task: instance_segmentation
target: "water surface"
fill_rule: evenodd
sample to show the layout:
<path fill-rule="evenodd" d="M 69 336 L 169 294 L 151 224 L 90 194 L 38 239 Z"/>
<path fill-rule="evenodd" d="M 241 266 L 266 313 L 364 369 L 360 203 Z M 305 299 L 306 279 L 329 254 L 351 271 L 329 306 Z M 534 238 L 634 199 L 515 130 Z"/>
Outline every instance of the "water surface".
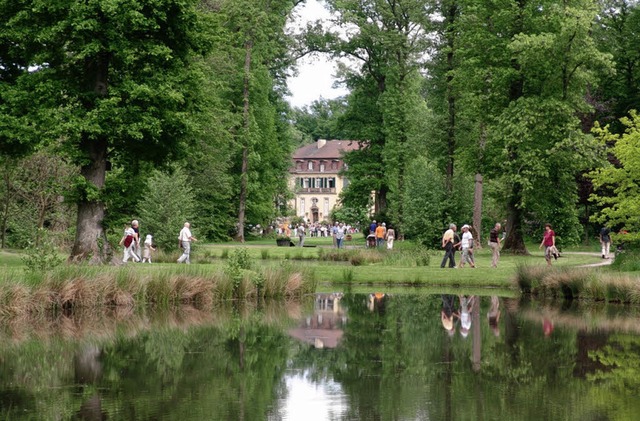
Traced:
<path fill-rule="evenodd" d="M 84 312 L 5 322 L 0 328 L 0 419 L 23 420 L 83 419 L 88 420 L 601 420 L 637 420 L 640 409 L 640 310 L 634 307 L 522 301 L 488 296 L 430 295 L 414 291 L 410 293 L 318 294 L 305 303 L 232 304 L 205 310 L 182 308 L 173 312 L 148 310 L 142 314 L 121 310 L 98 314 Z"/>

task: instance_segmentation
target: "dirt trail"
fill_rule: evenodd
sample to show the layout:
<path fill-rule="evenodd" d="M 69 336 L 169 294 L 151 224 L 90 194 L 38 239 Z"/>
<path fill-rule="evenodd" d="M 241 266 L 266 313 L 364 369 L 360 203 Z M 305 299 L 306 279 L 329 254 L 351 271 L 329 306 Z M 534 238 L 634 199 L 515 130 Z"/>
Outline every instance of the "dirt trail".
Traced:
<path fill-rule="evenodd" d="M 614 260 L 613 256 L 608 258 L 606 259 L 602 259 L 602 261 L 598 263 L 588 264 L 577 266 L 580 267 L 598 267 L 611 265 Z M 599 253 L 591 252 L 567 252 L 561 254 L 568 255 L 587 255 L 592 256 L 597 258 L 601 258 L 601 255 Z"/>

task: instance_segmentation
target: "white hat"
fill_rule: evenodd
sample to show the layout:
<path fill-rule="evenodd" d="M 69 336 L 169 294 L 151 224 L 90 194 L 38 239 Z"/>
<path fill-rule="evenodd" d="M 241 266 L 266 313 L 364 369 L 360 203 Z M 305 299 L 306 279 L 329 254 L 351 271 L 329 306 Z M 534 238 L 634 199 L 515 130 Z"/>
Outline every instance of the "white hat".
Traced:
<path fill-rule="evenodd" d="M 462 226 L 462 229 L 466 229 L 465 228 L 469 229 L 470 227 L 470 226 L 466 224 Z"/>

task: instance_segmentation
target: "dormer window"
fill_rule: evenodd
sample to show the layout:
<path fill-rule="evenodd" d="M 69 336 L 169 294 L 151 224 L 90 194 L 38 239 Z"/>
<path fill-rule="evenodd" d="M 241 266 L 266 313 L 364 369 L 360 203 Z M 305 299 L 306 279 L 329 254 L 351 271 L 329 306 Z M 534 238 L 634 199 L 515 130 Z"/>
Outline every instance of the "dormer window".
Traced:
<path fill-rule="evenodd" d="M 320 165 L 320 172 L 324 172 L 325 170 L 325 165 L 326 164 L 322 163 Z"/>
<path fill-rule="evenodd" d="M 314 162 L 310 161 L 308 163 L 308 170 L 313 170 L 313 163 Z"/>

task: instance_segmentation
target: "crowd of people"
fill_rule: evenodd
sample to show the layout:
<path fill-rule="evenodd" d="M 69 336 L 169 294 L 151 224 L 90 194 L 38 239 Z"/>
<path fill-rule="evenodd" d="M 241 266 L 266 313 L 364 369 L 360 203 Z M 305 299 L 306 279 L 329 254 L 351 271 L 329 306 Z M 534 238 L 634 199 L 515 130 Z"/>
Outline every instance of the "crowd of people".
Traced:
<path fill-rule="evenodd" d="M 451 223 L 442 236 L 442 246 L 444 254 L 440 267 L 458 268 L 455 258 L 456 251 L 461 251 L 460 269 L 467 264 L 472 268 L 476 268 L 474 253 L 474 247 L 476 240 L 473 227 L 467 224 L 462 225 L 462 236 L 458 235 L 456 224 Z M 298 238 L 298 246 L 303 247 L 306 236 L 317 237 L 332 237 L 334 248 L 343 248 L 345 237 L 358 232 L 358 228 L 336 221 L 332 226 L 323 223 L 299 224 L 293 227 L 293 236 Z M 147 234 L 142 246 L 138 219 L 125 225 L 124 233 L 119 244 L 124 247 L 123 264 L 131 259 L 135 262 L 146 262 L 151 263 L 151 252 L 156 250 L 153 244 L 153 235 Z M 369 226 L 366 244 L 367 248 L 380 248 L 393 249 L 396 234 L 394 228 L 385 223 L 373 220 Z M 560 256 L 556 244 L 556 235 L 552 228 L 551 224 L 546 224 L 539 248 L 544 248 L 544 255 L 548 266 L 552 266 L 552 261 Z M 502 229 L 501 223 L 496 223 L 489 233 L 488 245 L 492 252 L 491 267 L 497 268 L 500 258 L 500 250 L 506 234 Z M 178 241 L 182 254 L 176 262 L 190 264 L 190 255 L 191 243 L 198 240 L 190 232 L 190 223 L 186 221 L 178 236 Z M 598 235 L 602 248 L 602 259 L 609 258 L 611 240 L 609 228 L 603 227 Z M 291 229 L 286 223 L 277 228 L 277 234 L 291 235 Z"/>
<path fill-rule="evenodd" d="M 473 227 L 466 224 L 462 226 L 462 236 L 457 235 L 457 225 L 452 223 L 442 236 L 442 247 L 445 252 L 440 268 L 444 268 L 448 265 L 449 268 L 458 268 L 455 259 L 455 254 L 457 250 L 461 251 L 460 269 L 468 263 L 471 268 L 476 268 L 474 256 L 474 251 L 475 239 L 473 233 Z M 552 266 L 552 260 L 559 258 L 559 252 L 556 246 L 556 235 L 552 228 L 551 224 L 545 224 L 545 228 L 542 241 L 539 247 L 541 250 L 544 246 L 545 258 L 548 266 Z M 506 235 L 502 228 L 501 223 L 496 223 L 490 231 L 488 245 L 492 252 L 491 267 L 497 268 L 500 258 L 500 251 L 502 246 L 502 242 Z M 603 238 L 609 241 L 608 232 L 604 233 L 604 228 L 600 235 L 602 246 L 602 251 L 603 259 L 608 252 L 608 244 L 605 255 L 605 245 Z"/>

